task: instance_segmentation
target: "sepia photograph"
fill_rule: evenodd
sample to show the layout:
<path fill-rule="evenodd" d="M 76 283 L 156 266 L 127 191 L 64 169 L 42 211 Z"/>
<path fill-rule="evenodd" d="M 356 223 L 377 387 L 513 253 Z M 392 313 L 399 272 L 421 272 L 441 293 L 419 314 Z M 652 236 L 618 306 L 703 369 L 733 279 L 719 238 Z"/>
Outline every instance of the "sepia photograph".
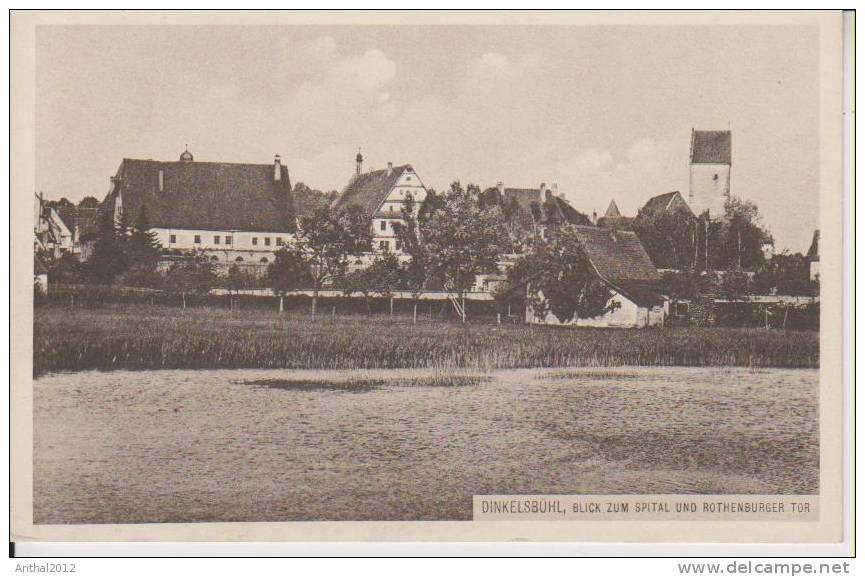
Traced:
<path fill-rule="evenodd" d="M 547 14 L 489 13 L 472 22 L 451 13 L 391 13 L 348 21 L 345 13 L 203 14 L 204 20 L 168 22 L 152 12 L 29 21 L 31 46 L 27 185 L 13 187 L 22 236 L 13 239 L 20 283 L 33 266 L 20 323 L 29 337 L 17 391 L 27 399 L 25 502 L 20 512 L 36 536 L 41 529 L 168 524 L 445 521 L 520 537 L 515 521 L 531 527 L 585 527 L 584 540 L 625 534 L 590 531 L 595 522 L 627 533 L 627 521 L 654 524 L 681 538 L 701 523 L 720 529 L 704 540 L 720 539 L 725 521 L 761 521 L 761 539 L 840 540 L 841 426 L 840 128 L 827 149 L 826 98 L 827 42 L 841 33 L 840 13 L 709 13 L 642 23 L 638 14 Z"/>

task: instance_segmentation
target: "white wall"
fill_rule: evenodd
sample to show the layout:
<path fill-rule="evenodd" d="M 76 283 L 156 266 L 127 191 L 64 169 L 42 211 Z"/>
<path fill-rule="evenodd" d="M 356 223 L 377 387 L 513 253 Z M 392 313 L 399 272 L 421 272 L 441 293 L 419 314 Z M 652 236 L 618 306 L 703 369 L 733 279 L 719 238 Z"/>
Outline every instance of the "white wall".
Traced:
<path fill-rule="evenodd" d="M 162 247 L 168 249 L 193 250 L 193 249 L 223 251 L 244 251 L 252 254 L 271 255 L 282 247 L 278 241 L 286 245 L 294 242 L 294 237 L 291 233 L 281 232 L 260 232 L 199 230 L 185 229 L 153 228 Z M 231 237 L 231 244 L 226 244 L 226 237 Z M 195 242 L 196 235 L 200 237 L 200 243 Z M 214 239 L 219 236 L 219 245 Z M 170 242 L 173 235 L 175 242 Z M 252 240 L 256 238 L 256 245 Z M 269 245 L 265 242 L 269 238 Z"/>
<path fill-rule="evenodd" d="M 561 325 L 566 324 L 572 326 L 603 327 L 626 328 L 653 326 L 662 326 L 664 319 L 664 306 L 659 306 L 651 308 L 641 307 L 620 294 L 614 292 L 608 303 L 615 301 L 621 305 L 613 311 L 597 317 L 586 319 L 575 319 L 567 323 L 562 323 L 552 312 L 548 312 L 545 318 L 541 319 L 535 316 L 531 306 L 527 306 L 526 317 L 527 322 L 537 324 Z"/>
<path fill-rule="evenodd" d="M 410 194 L 415 201 L 415 216 L 419 210 L 421 204 L 426 198 L 426 190 L 416 173 L 403 172 L 399 179 L 376 212 L 388 215 L 392 214 L 394 218 L 374 218 L 372 223 L 373 229 L 373 249 L 377 252 L 381 252 L 382 243 L 387 243 L 389 252 L 401 252 L 396 250 L 396 238 L 393 227 L 393 222 L 399 222 L 404 199 Z M 384 231 L 380 226 L 383 220 L 386 224 Z"/>
<path fill-rule="evenodd" d="M 724 164 L 691 164 L 690 171 L 690 191 L 688 203 L 694 214 L 698 216 L 708 209 L 712 218 L 723 216 L 724 212 L 724 204 L 730 193 L 730 165 Z"/>

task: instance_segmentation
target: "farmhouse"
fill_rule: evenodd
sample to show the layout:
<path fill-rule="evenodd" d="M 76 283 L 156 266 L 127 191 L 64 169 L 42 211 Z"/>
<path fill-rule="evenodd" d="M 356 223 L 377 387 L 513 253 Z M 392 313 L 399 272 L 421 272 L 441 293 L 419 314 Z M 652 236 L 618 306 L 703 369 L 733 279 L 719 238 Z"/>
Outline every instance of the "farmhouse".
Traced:
<path fill-rule="evenodd" d="M 164 249 L 176 254 L 196 250 L 204 251 L 221 269 L 236 264 L 255 273 L 272 261 L 274 252 L 292 240 L 296 227 L 288 169 L 282 165 L 278 154 L 270 164 L 249 164 L 195 161 L 191 153 L 186 149 L 175 162 L 132 159 L 123 159 L 115 175 L 111 179 L 111 187 L 102 204 L 103 210 L 112 210 L 116 220 L 124 213 L 131 224 L 143 214 Z"/>
<path fill-rule="evenodd" d="M 610 300 L 620 305 L 614 310 L 598 317 L 585 319 L 575 319 L 568 324 L 582 326 L 609 327 L 642 327 L 663 325 L 665 313 L 665 301 L 656 288 L 660 275 L 634 232 L 588 226 L 575 226 L 581 245 L 597 277 L 612 293 Z M 526 313 L 527 323 L 562 324 L 550 311 L 544 319 L 535 316 L 532 307 L 528 305 Z"/>
<path fill-rule="evenodd" d="M 426 188 L 412 166 L 407 164 L 395 167 L 389 161 L 386 169 L 363 172 L 363 156 L 359 152 L 356 157 L 356 171 L 340 194 L 334 201 L 332 207 L 339 208 L 357 204 L 371 221 L 374 251 L 402 253 L 394 228 L 394 224 L 402 221 L 401 212 L 406 197 L 411 196 L 415 203 L 415 215 L 426 198 Z"/>

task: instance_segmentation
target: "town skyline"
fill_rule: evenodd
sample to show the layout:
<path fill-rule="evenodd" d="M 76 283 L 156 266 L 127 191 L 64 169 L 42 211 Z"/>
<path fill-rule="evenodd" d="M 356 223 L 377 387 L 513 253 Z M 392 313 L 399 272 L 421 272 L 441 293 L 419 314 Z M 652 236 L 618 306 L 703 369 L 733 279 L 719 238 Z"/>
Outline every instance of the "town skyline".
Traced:
<path fill-rule="evenodd" d="M 452 182 L 529 187 L 557 183 L 559 191 L 579 211 L 602 214 L 612 199 L 629 216 L 652 196 L 677 190 L 688 198 L 690 130 L 732 130 L 732 194 L 756 203 L 780 250 L 805 251 L 817 224 L 818 173 L 816 89 L 816 30 L 801 27 L 607 28 L 529 27 L 262 27 L 251 34 L 248 27 L 147 27 L 50 27 L 37 32 L 37 190 L 54 199 L 106 195 L 111 177 L 124 157 L 175 161 L 187 143 L 197 161 L 269 163 L 279 153 L 292 181 L 325 191 L 342 189 L 354 171 L 354 156 L 360 146 L 368 170 L 410 163 L 426 185 L 441 192 Z"/>

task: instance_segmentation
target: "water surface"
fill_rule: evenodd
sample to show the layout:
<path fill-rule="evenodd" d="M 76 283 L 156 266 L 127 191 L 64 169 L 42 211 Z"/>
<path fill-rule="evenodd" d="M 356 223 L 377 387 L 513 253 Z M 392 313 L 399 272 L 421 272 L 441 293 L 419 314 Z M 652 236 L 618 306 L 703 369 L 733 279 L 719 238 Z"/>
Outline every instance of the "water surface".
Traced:
<path fill-rule="evenodd" d="M 600 494 L 623 493 L 816 493 L 818 489 L 818 370 L 643 367 L 637 368 L 470 371 L 314 371 L 268 370 L 165 371 L 52 374 L 34 381 L 34 518 L 36 523 L 80 523 L 333 520 L 470 519 L 473 494 L 566 493 Z"/>

